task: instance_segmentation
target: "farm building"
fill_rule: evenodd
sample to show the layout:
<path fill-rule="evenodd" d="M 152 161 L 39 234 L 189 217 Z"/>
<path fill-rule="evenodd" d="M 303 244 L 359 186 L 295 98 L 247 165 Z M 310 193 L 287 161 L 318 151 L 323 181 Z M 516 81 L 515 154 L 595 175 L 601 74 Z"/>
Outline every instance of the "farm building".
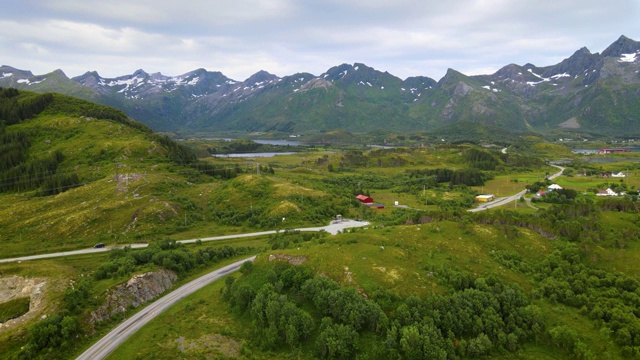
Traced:
<path fill-rule="evenodd" d="M 557 184 L 553 184 L 548 187 L 548 191 L 558 190 L 562 190 L 562 187 Z"/>
<path fill-rule="evenodd" d="M 605 189 L 607 190 L 602 190 L 597 193 L 596 196 L 618 196 L 618 193 L 617 193 L 610 188 Z"/>
<path fill-rule="evenodd" d="M 475 197 L 475 201 L 478 202 L 488 202 L 494 200 L 495 196 L 491 194 L 487 194 L 485 195 L 479 195 Z"/>
<path fill-rule="evenodd" d="M 371 203 L 373 202 L 373 198 L 370 197 L 365 195 L 359 194 L 361 195 L 357 195 L 356 198 L 357 199 L 362 203 L 367 204 L 367 203 Z"/>
<path fill-rule="evenodd" d="M 611 175 L 611 177 L 622 178 L 626 177 L 626 175 L 624 173 L 620 172 L 613 172 Z"/>

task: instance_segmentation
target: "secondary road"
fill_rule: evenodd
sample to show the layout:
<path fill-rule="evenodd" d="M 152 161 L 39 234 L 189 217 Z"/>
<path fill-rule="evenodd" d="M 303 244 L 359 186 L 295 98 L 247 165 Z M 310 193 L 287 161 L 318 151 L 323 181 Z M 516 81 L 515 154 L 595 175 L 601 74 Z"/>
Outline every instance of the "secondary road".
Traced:
<path fill-rule="evenodd" d="M 245 261 L 254 261 L 257 256 L 253 256 L 221 268 L 209 273 L 186 284 L 155 301 L 122 323 L 110 332 L 79 356 L 76 360 L 103 359 L 134 333 L 158 315 L 182 299 L 227 274 L 238 270 Z"/>
<path fill-rule="evenodd" d="M 473 209 L 467 210 L 470 212 L 475 212 L 487 210 L 495 207 L 502 206 L 511 202 L 517 200 L 525 194 L 528 190 L 523 190 L 512 196 L 498 198 L 493 201 L 479 207 Z M 559 166 L 555 165 L 551 165 L 561 170 L 552 175 L 548 176 L 548 180 L 552 180 L 560 176 L 564 172 L 564 167 Z"/>
<path fill-rule="evenodd" d="M 116 248 L 121 248 L 124 246 L 113 246 L 115 247 L 93 248 L 46 254 L 35 255 L 4 259 L 0 259 L 0 263 L 41 259 L 95 253 L 109 251 Z M 299 231 L 325 231 L 334 235 L 348 228 L 367 226 L 370 222 L 344 219 L 339 221 L 332 221 L 328 226 L 293 229 Z M 266 235 L 275 234 L 276 230 L 250 233 L 228 235 L 212 237 L 182 240 L 176 241 L 179 243 L 194 243 L 199 240 L 203 242 L 210 241 L 215 241 Z M 129 246 L 134 249 L 146 248 L 150 244 L 130 244 Z"/>

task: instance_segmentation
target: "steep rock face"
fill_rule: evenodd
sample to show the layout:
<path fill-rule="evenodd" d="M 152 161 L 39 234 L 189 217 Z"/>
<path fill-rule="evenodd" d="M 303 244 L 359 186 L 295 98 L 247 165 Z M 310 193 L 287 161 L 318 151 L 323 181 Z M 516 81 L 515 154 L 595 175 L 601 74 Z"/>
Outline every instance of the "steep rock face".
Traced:
<path fill-rule="evenodd" d="M 112 316 L 124 312 L 129 308 L 134 308 L 139 306 L 163 293 L 172 286 L 178 276 L 172 271 L 162 269 L 157 271 L 136 275 L 124 283 L 111 290 L 102 306 L 92 313 L 91 322 L 98 322 L 106 320 Z"/>
<path fill-rule="evenodd" d="M 625 54 L 635 53 L 640 51 L 640 42 L 631 39 L 623 35 L 618 39 L 618 40 L 611 44 L 608 48 L 603 51 L 602 56 L 607 57 L 619 57 Z"/>

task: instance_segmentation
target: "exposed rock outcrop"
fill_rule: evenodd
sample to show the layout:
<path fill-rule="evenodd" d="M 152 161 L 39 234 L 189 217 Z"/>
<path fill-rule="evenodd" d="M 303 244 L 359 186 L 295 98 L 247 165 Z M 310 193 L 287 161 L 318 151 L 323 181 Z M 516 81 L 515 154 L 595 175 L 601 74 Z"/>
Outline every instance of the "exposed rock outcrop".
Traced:
<path fill-rule="evenodd" d="M 163 269 L 157 271 L 136 275 L 125 283 L 120 285 L 109 291 L 105 303 L 91 314 L 91 322 L 98 322 L 106 320 L 115 315 L 124 312 L 129 308 L 135 308 L 158 296 L 171 287 L 177 278 L 177 275 L 171 271 Z"/>
<path fill-rule="evenodd" d="M 307 261 L 307 258 L 303 256 L 294 256 L 286 254 L 270 254 L 268 260 L 271 261 L 275 261 L 273 260 L 282 261 L 286 261 L 295 266 L 299 265 Z"/>

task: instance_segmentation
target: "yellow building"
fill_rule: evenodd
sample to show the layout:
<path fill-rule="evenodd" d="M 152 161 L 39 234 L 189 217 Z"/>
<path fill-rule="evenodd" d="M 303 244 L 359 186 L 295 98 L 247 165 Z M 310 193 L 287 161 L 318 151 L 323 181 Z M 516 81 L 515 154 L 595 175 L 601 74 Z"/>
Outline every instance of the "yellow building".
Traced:
<path fill-rule="evenodd" d="M 475 201 L 478 202 L 488 202 L 494 200 L 494 195 L 490 194 L 486 194 L 488 195 L 479 195 L 475 197 Z"/>

